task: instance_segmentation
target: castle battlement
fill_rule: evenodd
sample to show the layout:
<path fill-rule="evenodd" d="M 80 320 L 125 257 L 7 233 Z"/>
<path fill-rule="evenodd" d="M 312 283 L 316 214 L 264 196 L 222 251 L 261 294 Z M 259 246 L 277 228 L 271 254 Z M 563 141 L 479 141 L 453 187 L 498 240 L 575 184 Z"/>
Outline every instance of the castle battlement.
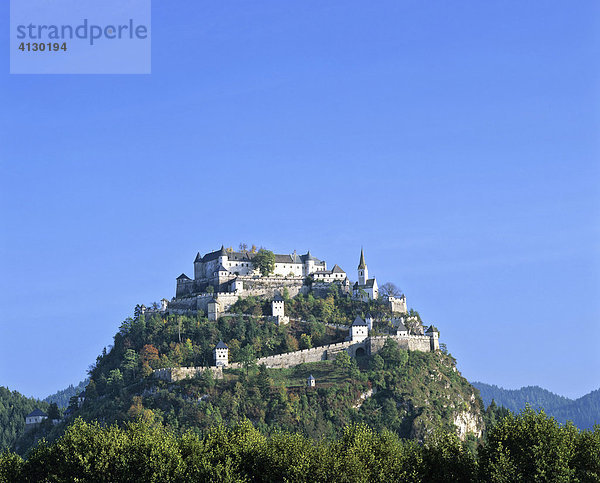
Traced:
<path fill-rule="evenodd" d="M 335 359 L 340 352 L 344 350 L 352 357 L 375 354 L 382 349 L 387 339 L 391 339 L 397 342 L 400 348 L 408 350 L 427 352 L 439 350 L 438 332 L 431 332 L 431 335 L 381 336 L 371 336 L 359 342 L 350 340 L 302 350 L 262 357 L 256 360 L 256 364 L 260 365 L 264 364 L 267 368 L 290 368 L 305 363 L 316 362 Z M 222 378 L 222 366 L 217 367 L 193 367 L 158 369 L 154 371 L 154 377 L 171 382 L 196 376 L 208 369 L 213 370 L 216 378 Z M 239 363 L 231 363 L 226 367 L 236 369 L 243 367 Z"/>

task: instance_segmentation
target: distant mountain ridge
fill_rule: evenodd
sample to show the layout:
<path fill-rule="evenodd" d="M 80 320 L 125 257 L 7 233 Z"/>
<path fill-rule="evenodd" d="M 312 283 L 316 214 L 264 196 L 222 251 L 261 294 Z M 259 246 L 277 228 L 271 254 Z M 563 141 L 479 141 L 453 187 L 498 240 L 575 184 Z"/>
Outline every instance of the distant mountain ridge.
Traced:
<path fill-rule="evenodd" d="M 514 412 L 522 411 L 527 403 L 534 409 L 542 409 L 561 423 L 571 420 L 579 429 L 592 429 L 595 424 L 600 424 L 600 389 L 591 392 L 575 400 L 553 393 L 538 386 L 529 386 L 518 389 L 505 389 L 496 385 L 492 385 L 481 382 L 472 382 L 473 386 L 479 390 L 485 405 L 488 406 L 493 399 L 498 406 L 503 406 Z"/>
<path fill-rule="evenodd" d="M 68 407 L 70 398 L 79 394 L 84 391 L 86 387 L 89 382 L 89 378 L 86 379 L 78 383 L 76 386 L 70 385 L 65 389 L 57 391 L 56 393 L 50 395 L 42 400 L 48 403 L 56 403 L 58 407 L 63 409 Z"/>

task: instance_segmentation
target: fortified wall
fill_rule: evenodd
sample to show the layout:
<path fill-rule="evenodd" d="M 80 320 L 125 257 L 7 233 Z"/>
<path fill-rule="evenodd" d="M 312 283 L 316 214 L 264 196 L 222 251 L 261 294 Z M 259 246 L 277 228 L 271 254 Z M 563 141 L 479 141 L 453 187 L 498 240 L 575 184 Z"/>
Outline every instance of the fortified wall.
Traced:
<path fill-rule="evenodd" d="M 241 297 L 237 292 L 218 292 L 216 293 L 205 293 L 173 299 L 168 305 L 167 311 L 170 313 L 179 315 L 200 310 L 207 314 L 209 301 L 214 298 L 218 300 L 225 311 Z"/>
<path fill-rule="evenodd" d="M 261 358 L 256 361 L 258 365 L 264 364 L 269 368 L 287 368 L 296 366 L 304 363 L 335 359 L 335 354 L 343 350 L 347 350 L 357 342 L 347 341 L 344 342 L 287 353 L 274 355 Z"/>
<path fill-rule="evenodd" d="M 236 283 L 241 283 L 243 286 L 242 290 L 238 290 L 238 294 L 242 296 L 261 296 L 269 298 L 273 298 L 276 294 L 280 293 L 287 288 L 290 297 L 294 297 L 300 293 L 307 294 L 309 290 L 308 286 L 304 285 L 304 277 L 276 276 L 271 275 L 267 277 L 245 276 L 238 276 Z"/>
<path fill-rule="evenodd" d="M 439 349 L 439 340 L 436 332 L 431 336 L 412 335 L 400 336 L 377 336 L 369 337 L 360 342 L 348 341 L 287 353 L 264 357 L 256 360 L 257 365 L 264 365 L 268 368 L 280 369 L 293 367 L 301 364 L 326 360 L 334 360 L 341 351 L 345 351 L 352 357 L 359 355 L 373 355 L 380 351 L 384 346 L 386 339 L 391 339 L 397 342 L 400 348 L 413 351 L 432 352 Z M 187 378 L 191 378 L 201 374 L 206 370 L 212 370 L 215 378 L 220 380 L 223 376 L 222 367 L 186 367 L 182 368 L 174 368 L 158 369 L 154 371 L 154 377 L 170 382 L 174 382 Z M 225 366 L 229 368 L 240 368 L 241 364 L 233 363 Z"/>
<path fill-rule="evenodd" d="M 432 336 L 422 335 L 391 336 L 372 336 L 367 339 L 368 345 L 368 354 L 374 354 L 380 351 L 385 343 L 386 339 L 391 338 L 397 342 L 399 347 L 406 350 L 426 352 L 439 350 L 439 339 L 436 332 Z"/>
<path fill-rule="evenodd" d="M 279 277 L 275 276 L 267 277 L 239 276 L 237 279 L 237 290 L 233 292 L 222 292 L 194 294 L 175 298 L 168 303 L 167 310 L 169 313 L 181 315 L 189 312 L 195 312 L 200 310 L 208 314 L 208 303 L 213 297 L 219 302 L 222 311 L 226 311 L 239 299 L 243 297 L 256 296 L 268 298 L 272 298 L 287 288 L 290 297 L 294 297 L 300 293 L 307 294 L 310 288 L 303 284 L 304 279 L 301 277 Z"/>

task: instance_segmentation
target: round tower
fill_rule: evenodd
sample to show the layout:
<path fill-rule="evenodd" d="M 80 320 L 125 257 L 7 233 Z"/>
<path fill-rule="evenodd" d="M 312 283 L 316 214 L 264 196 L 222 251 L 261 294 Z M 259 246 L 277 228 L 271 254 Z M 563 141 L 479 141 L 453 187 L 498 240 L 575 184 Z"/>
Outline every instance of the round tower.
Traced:
<path fill-rule="evenodd" d="M 225 251 L 224 246 L 223 244 L 220 250 L 218 260 L 219 260 L 219 264 L 225 267 L 228 260 L 228 256 L 226 250 Z"/>

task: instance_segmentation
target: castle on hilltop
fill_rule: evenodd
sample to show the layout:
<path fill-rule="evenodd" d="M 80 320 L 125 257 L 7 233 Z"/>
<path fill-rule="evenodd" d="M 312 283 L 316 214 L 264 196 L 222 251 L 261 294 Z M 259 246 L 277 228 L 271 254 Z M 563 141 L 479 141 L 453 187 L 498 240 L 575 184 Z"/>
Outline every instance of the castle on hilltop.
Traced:
<path fill-rule="evenodd" d="M 168 305 L 168 311 L 175 313 L 200 310 L 208 312 L 212 304 L 217 303 L 219 311 L 225 311 L 242 296 L 258 296 L 268 298 L 272 298 L 286 289 L 291 297 L 301 293 L 307 293 L 311 290 L 317 293 L 326 292 L 332 284 L 338 284 L 342 291 L 351 294 L 354 298 L 365 301 L 379 298 L 377 282 L 375 278 L 369 278 L 363 250 L 361 250 L 357 274 L 359 280 L 352 286 L 346 273 L 337 263 L 328 271 L 326 261 L 314 257 L 310 251 L 302 255 L 296 253 L 286 254 L 274 254 L 275 260 L 273 272 L 263 277 L 253 262 L 257 252 L 244 250 L 237 252 L 223 247 L 219 250 L 202 255 L 198 253 L 194 260 L 194 275 L 193 279 L 183 273 L 177 279 L 175 296 Z"/>
<path fill-rule="evenodd" d="M 303 255 L 298 255 L 295 250 L 292 254 L 274 254 L 274 266 L 268 275 L 263 275 L 253 260 L 258 255 L 254 250 L 235 252 L 222 246 L 220 250 L 210 252 L 202 256 L 198 253 L 194 261 L 194 279 L 182 274 L 177 278 L 176 295 L 170 302 L 164 300 L 152 310 L 177 314 L 202 310 L 212 322 L 229 315 L 226 310 L 241 297 L 256 296 L 271 301 L 271 316 L 265 316 L 266 321 L 279 325 L 290 323 L 290 317 L 286 315 L 285 300 L 281 295 L 285 290 L 290 297 L 311 292 L 318 295 L 320 290 L 325 295 L 334 283 L 350 297 L 363 302 L 379 299 L 390 308 L 392 316 L 390 328 L 374 333 L 374 319 L 368 312 L 364 320 L 359 316 L 347 327 L 348 336 L 342 341 L 322 346 L 260 358 L 256 362 L 271 368 L 287 368 L 303 363 L 334 359 L 343 351 L 353 357 L 375 354 L 382 349 L 388 339 L 395 340 L 400 348 L 409 350 L 426 351 L 436 351 L 440 348 L 438 331 L 432 326 L 425 328 L 416 316 L 407 314 L 406 297 L 402 294 L 395 296 L 388 291 L 380 298 L 376 278 L 370 278 L 363 249 L 361 249 L 357 272 L 358 281 L 351 285 L 345 271 L 336 264 L 328 271 L 326 262 L 311 255 L 310 251 Z M 240 363 L 229 363 L 229 347 L 221 340 L 214 349 L 214 365 L 201 367 L 163 368 L 153 371 L 156 378 L 172 381 L 195 376 L 210 370 L 216 378 L 222 378 L 224 367 L 239 368 Z M 329 323 L 339 330 L 339 325 Z"/>

